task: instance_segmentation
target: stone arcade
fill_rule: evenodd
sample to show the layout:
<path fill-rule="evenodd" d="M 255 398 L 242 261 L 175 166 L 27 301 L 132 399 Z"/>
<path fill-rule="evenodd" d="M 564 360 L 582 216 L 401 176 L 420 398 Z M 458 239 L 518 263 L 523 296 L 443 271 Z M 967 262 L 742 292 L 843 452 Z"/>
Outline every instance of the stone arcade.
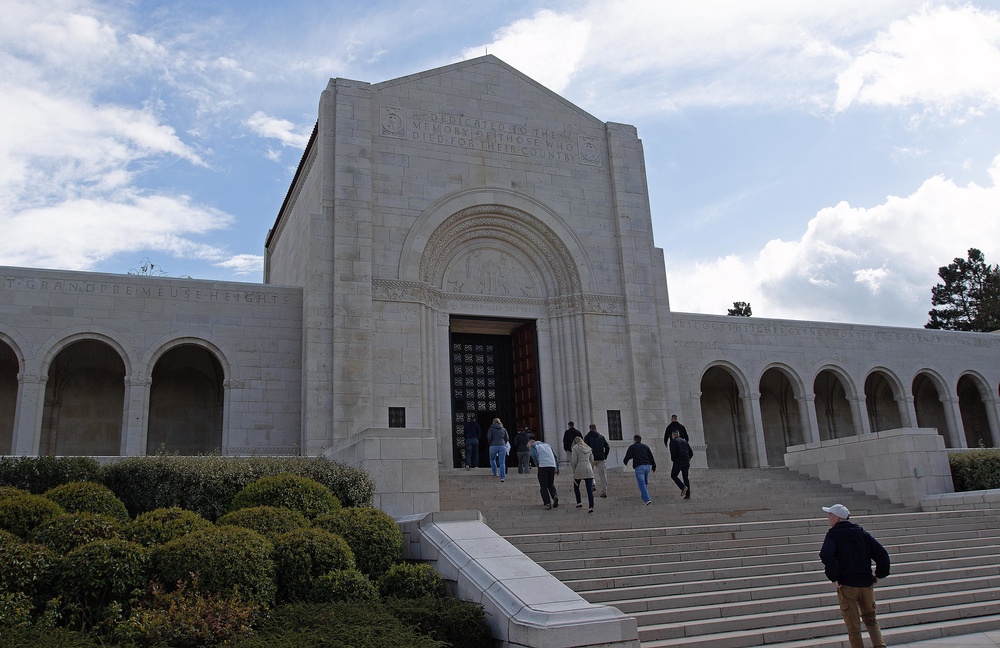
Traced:
<path fill-rule="evenodd" d="M 527 426 L 549 441 L 558 439 L 568 420 L 597 424 L 621 454 L 635 432 L 659 442 L 670 414 L 677 413 L 692 435 L 698 467 L 785 466 L 787 448 L 875 436 L 888 430 L 934 428 L 947 447 L 1000 446 L 1000 336 L 678 313 L 670 311 L 663 251 L 654 247 L 641 142 L 634 127 L 599 120 L 491 56 L 376 84 L 334 78 L 320 97 L 317 125 L 273 228 L 267 234 L 263 285 L 0 267 L 0 454 L 139 455 L 156 451 L 293 454 L 370 458 L 380 440 L 393 439 L 401 460 L 414 453 L 445 467 L 459 466 L 465 450 L 461 430 L 466 420 L 500 417 L 511 431 Z M 436 492 L 382 501 L 383 508 L 398 513 L 435 510 Z M 375 477 L 402 493 L 410 480 L 433 479 L 422 467 L 388 469 Z"/>

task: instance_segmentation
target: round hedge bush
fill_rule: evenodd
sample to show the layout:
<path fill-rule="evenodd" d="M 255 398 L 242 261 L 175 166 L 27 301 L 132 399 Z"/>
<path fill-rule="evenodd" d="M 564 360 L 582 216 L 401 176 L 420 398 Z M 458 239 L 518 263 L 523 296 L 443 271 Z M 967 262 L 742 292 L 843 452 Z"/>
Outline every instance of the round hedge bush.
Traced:
<path fill-rule="evenodd" d="M 59 557 L 43 545 L 25 542 L 13 535 L 4 533 L 0 535 L 0 587 L 0 592 L 23 593 L 33 597 L 41 594 L 47 590 L 53 564 Z"/>
<path fill-rule="evenodd" d="M 68 512 L 86 512 L 97 513 L 110 516 L 123 524 L 129 521 L 129 514 L 123 502 L 117 498 L 111 490 L 102 484 L 91 482 L 76 481 L 65 484 L 52 488 L 44 493 L 45 497 L 55 502 Z"/>
<path fill-rule="evenodd" d="M 315 526 L 326 529 L 343 537 L 351 548 L 356 560 L 357 568 L 375 582 L 394 564 L 401 560 L 403 544 L 402 532 L 393 518 L 378 508 L 345 508 L 317 518 L 314 522 Z"/>
<path fill-rule="evenodd" d="M 123 537 L 148 547 L 167 543 L 192 532 L 212 527 L 212 523 L 195 512 L 176 507 L 170 507 L 157 509 L 140 514 L 125 527 L 122 533 Z"/>
<path fill-rule="evenodd" d="M 120 525 L 116 519 L 106 515 L 87 512 L 63 513 L 48 519 L 36 528 L 33 535 L 34 542 L 45 546 L 62 556 L 79 546 L 95 540 L 105 540 L 119 537 Z"/>
<path fill-rule="evenodd" d="M 149 555 L 147 549 L 135 543 L 119 539 L 93 541 L 73 549 L 55 567 L 55 581 L 61 592 L 65 594 L 67 600 L 91 609 L 95 606 L 103 606 L 115 601 L 127 602 L 136 590 L 141 590 L 147 583 Z"/>
<path fill-rule="evenodd" d="M 273 601 L 275 592 L 274 573 L 274 562 L 271 557 L 273 546 L 266 538 L 254 531 L 234 526 L 212 527 L 192 532 L 153 549 L 152 561 L 155 579 L 167 586 L 190 581 L 192 574 L 196 575 L 199 592 L 234 597 L 246 601 L 267 605 Z"/>
<path fill-rule="evenodd" d="M 331 571 L 355 568 L 355 561 L 349 545 L 343 538 L 326 530 L 315 528 L 301 528 L 280 535 L 275 539 L 273 556 L 277 576 L 278 600 L 287 602 L 312 601 L 315 594 L 317 578 Z"/>
<path fill-rule="evenodd" d="M 378 588 L 383 598 L 408 598 L 441 597 L 446 595 L 444 582 L 440 575 L 427 563 L 401 563 L 392 566 L 378 582 Z"/>
<path fill-rule="evenodd" d="M 12 486 L 0 486 L 0 500 L 19 495 L 23 495 L 30 494 L 29 491 L 25 490 Z"/>
<path fill-rule="evenodd" d="M 272 541 L 279 535 L 296 529 L 311 526 L 309 521 L 302 513 L 283 507 L 263 506 L 244 508 L 225 514 L 216 521 L 216 525 L 232 525 L 247 528 L 258 532 Z"/>
<path fill-rule="evenodd" d="M 289 473 L 283 473 L 278 475 L 264 477 L 253 482 L 237 493 L 233 500 L 232 510 L 261 506 L 283 507 L 299 512 L 310 520 L 341 508 L 340 502 L 327 487 L 314 480 Z"/>
<path fill-rule="evenodd" d="M 349 602 L 354 603 L 375 602 L 380 599 L 379 591 L 369 578 L 357 569 L 342 569 L 330 571 L 317 579 L 313 594 L 313 601 L 321 603 L 328 603 Z"/>
<path fill-rule="evenodd" d="M 0 529 L 5 530 L 27 540 L 38 526 L 50 518 L 64 512 L 63 508 L 53 501 L 43 496 L 29 494 L 25 495 L 16 495 L 0 501 Z"/>

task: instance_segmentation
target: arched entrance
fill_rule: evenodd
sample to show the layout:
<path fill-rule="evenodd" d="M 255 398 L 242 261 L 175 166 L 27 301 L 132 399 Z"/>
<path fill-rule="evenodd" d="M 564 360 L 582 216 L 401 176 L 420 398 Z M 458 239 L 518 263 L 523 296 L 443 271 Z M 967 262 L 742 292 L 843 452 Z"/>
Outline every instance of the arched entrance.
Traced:
<path fill-rule="evenodd" d="M 897 397 L 897 390 L 895 382 L 891 380 L 888 375 L 881 371 L 872 371 L 866 379 L 864 388 L 866 399 L 866 406 L 871 432 L 877 432 L 883 430 L 897 429 L 903 427 Z"/>
<path fill-rule="evenodd" d="M 19 366 L 18 359 L 13 349 L 6 342 L 0 341 L 0 454 L 8 454 L 12 451 L 13 433 L 16 411 L 18 387 L 18 380 Z"/>
<path fill-rule="evenodd" d="M 971 448 L 984 447 L 993 447 L 993 443 L 988 416 L 984 399 L 983 386 L 974 376 L 964 375 L 959 380 L 957 386 L 957 392 L 967 446 Z"/>
<path fill-rule="evenodd" d="M 820 440 L 824 441 L 856 435 L 851 412 L 850 403 L 847 398 L 847 393 L 843 383 L 838 375 L 829 369 L 824 369 L 817 376 L 814 382 L 815 403 Z"/>
<path fill-rule="evenodd" d="M 744 468 L 758 465 L 756 460 L 757 454 L 755 445 L 748 432 L 744 407 L 739 386 L 733 374 L 726 367 L 714 366 L 705 371 L 701 381 L 701 394 L 700 398 L 705 439 L 707 445 L 706 456 L 709 468 Z"/>
<path fill-rule="evenodd" d="M 110 456 L 120 454 L 121 434 L 123 423 L 125 365 L 118 352 L 106 343 L 96 340 L 84 340 L 73 343 L 61 350 L 50 365 L 46 385 L 39 454 L 56 455 Z"/>
<path fill-rule="evenodd" d="M 784 370 L 772 367 L 763 373 L 759 384 L 761 417 L 763 425 L 768 466 L 783 466 L 787 446 L 805 444 L 802 422 L 793 384 Z"/>
<path fill-rule="evenodd" d="M 952 431 L 949 427 L 942 400 L 942 393 L 939 389 L 939 382 L 927 373 L 919 373 L 914 377 L 912 389 L 917 426 L 923 428 L 936 428 L 939 434 L 944 438 L 946 447 L 955 447 L 952 438 Z"/>
<path fill-rule="evenodd" d="M 489 465 L 485 434 L 494 418 L 500 418 L 512 439 L 519 430 L 529 428 L 538 440 L 544 439 L 539 388 L 535 321 L 452 317 L 450 324 L 453 466 L 460 467 L 465 461 L 464 425 L 469 421 L 477 420 L 484 434 L 480 440 L 478 466 Z M 508 465 L 516 466 L 516 454 L 512 452 L 507 458 Z"/>
<path fill-rule="evenodd" d="M 192 344 L 184 344 L 168 350 L 157 361 L 152 372 L 146 452 L 150 455 L 162 450 L 183 455 L 191 455 L 219 451 L 222 446 L 224 391 L 224 373 L 220 362 L 208 349 Z"/>

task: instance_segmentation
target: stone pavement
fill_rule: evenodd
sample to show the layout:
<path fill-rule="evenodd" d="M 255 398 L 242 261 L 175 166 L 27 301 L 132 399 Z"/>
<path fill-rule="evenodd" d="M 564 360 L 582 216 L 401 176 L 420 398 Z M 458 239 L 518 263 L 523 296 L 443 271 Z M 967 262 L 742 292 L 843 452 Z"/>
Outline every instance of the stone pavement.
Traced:
<path fill-rule="evenodd" d="M 989 648 L 1000 647 L 1000 631 L 985 632 L 937 639 L 903 644 L 894 644 L 892 648 Z"/>

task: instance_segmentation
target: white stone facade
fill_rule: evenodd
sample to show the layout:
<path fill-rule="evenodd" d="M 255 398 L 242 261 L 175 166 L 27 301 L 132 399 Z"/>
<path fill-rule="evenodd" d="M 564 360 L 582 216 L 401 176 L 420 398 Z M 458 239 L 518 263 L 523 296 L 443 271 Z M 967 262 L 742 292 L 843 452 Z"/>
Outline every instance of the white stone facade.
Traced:
<path fill-rule="evenodd" d="M 697 467 L 782 466 L 786 448 L 900 428 L 935 428 L 949 447 L 1000 446 L 1000 335 L 671 313 L 663 251 L 654 247 L 641 140 L 633 126 L 600 121 L 491 56 L 377 84 L 335 78 L 321 95 L 316 129 L 266 243 L 264 285 L 0 268 L 0 453 L 142 454 L 162 445 L 185 452 L 213 447 L 231 455 L 251 452 L 321 454 L 368 447 L 377 432 L 405 425 L 436 441 L 438 463 L 452 467 L 464 460 L 463 424 L 500 415 L 511 433 L 526 425 L 558 448 L 568 420 L 584 431 L 591 422 L 612 439 L 614 464 L 637 432 L 668 462 L 661 438 L 670 414 L 677 414 L 690 432 Z M 78 443 L 70 437 L 87 421 L 89 401 L 108 403 Z M 193 397 L 204 402 L 189 416 L 182 404 Z M 72 381 L 88 372 L 92 394 Z M 379 454 L 400 461 L 399 453 L 381 447 Z M 115 407 L 121 410 L 120 435 L 114 428 Z"/>

